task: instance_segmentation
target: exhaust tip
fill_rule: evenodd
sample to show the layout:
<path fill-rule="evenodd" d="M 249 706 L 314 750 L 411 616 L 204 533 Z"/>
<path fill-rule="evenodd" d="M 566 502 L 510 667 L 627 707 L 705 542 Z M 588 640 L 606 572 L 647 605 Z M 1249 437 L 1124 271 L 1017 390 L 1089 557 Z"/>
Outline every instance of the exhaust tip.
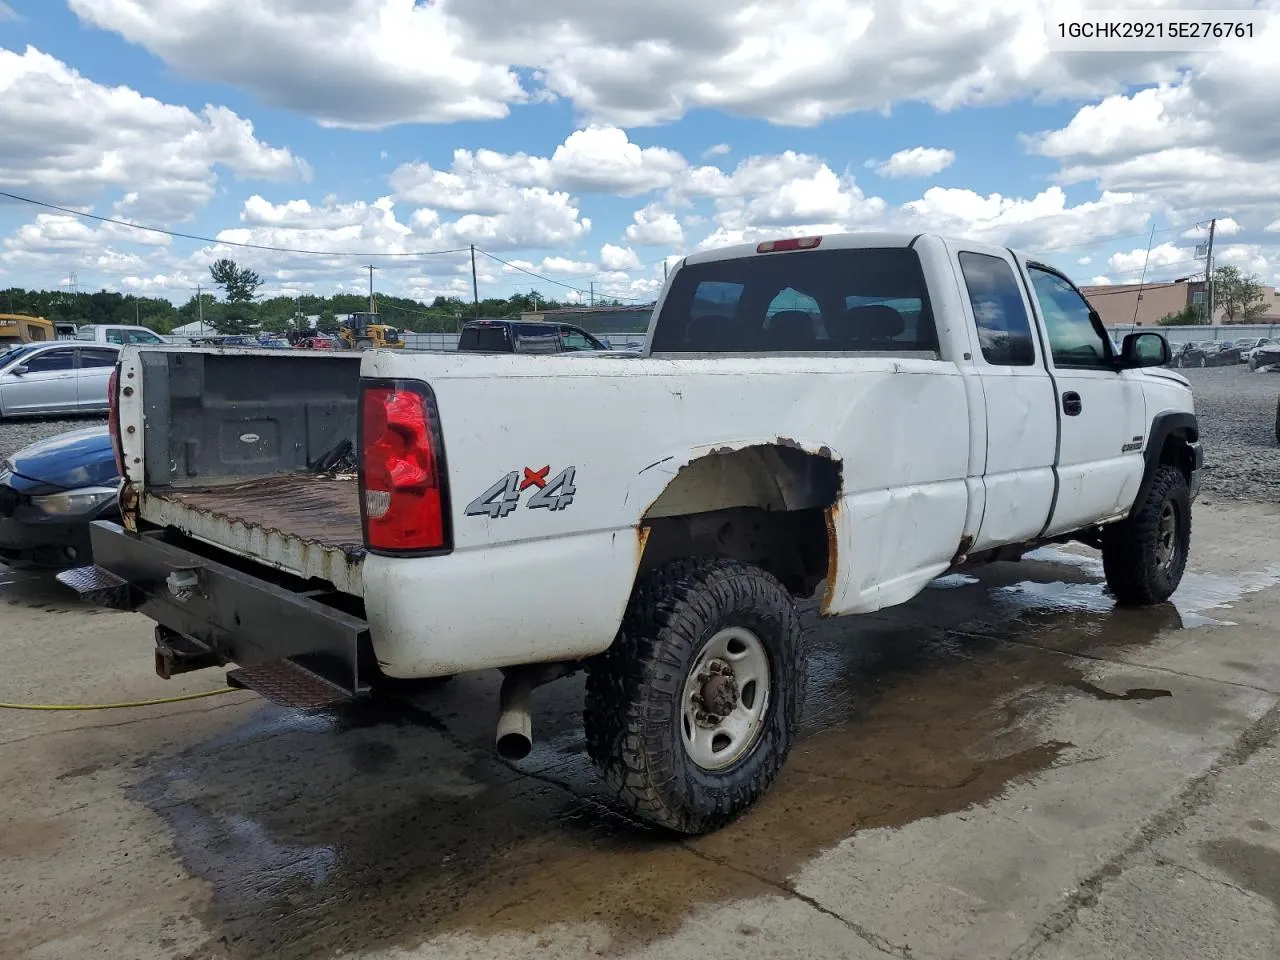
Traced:
<path fill-rule="evenodd" d="M 530 754 L 532 747 L 531 739 L 522 733 L 512 732 L 498 737 L 496 744 L 496 751 L 503 760 L 520 760 L 525 758 Z"/>

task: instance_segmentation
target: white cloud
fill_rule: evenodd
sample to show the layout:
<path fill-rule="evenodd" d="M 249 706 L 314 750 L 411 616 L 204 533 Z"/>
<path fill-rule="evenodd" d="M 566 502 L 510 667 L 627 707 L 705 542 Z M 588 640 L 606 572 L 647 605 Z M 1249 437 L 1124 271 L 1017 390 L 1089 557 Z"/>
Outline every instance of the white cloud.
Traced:
<path fill-rule="evenodd" d="M 1187 264 L 1194 261 L 1193 250 L 1167 242 L 1151 247 L 1149 256 L 1146 247 L 1113 254 L 1108 258 L 1107 265 L 1114 272 L 1127 275 L 1132 274 L 1136 276 L 1142 272 L 1145 263 L 1148 272 L 1169 266 Z"/>
<path fill-rule="evenodd" d="M 0 22 L 9 22 L 21 19 L 17 13 L 7 3 L 0 0 Z"/>
<path fill-rule="evenodd" d="M 70 8 L 84 21 L 114 32 L 154 53 L 181 75 L 199 80 L 225 82 L 250 90 L 269 105 L 302 112 L 327 125 L 370 128 L 393 123 L 499 119 L 509 114 L 508 104 L 528 99 L 513 69 L 478 58 L 443 3 L 420 4 L 401 0 L 265 0 L 249 5 L 236 0 L 69 0 Z"/>
<path fill-rule="evenodd" d="M 1234 218 L 1218 218 L 1214 228 L 1215 239 L 1237 235 L 1244 229 Z M 1190 228 L 1180 235 L 1185 239 L 1207 240 L 1209 232 L 1209 224 L 1203 224 Z"/>
<path fill-rule="evenodd" d="M 641 246 L 676 246 L 684 243 L 684 231 L 679 221 L 674 214 L 655 203 L 633 212 L 633 222 L 626 228 L 625 235 L 631 242 Z"/>
<path fill-rule="evenodd" d="M 556 256 L 544 257 L 536 272 L 564 275 L 565 276 L 578 274 L 591 275 L 596 272 L 596 265 L 590 262 L 578 261 L 563 257 Z"/>
<path fill-rule="evenodd" d="M 1096 200 L 1069 205 L 1064 192 L 1056 185 L 1028 199 L 994 193 L 984 196 L 968 189 L 932 187 L 920 199 L 904 204 L 901 214 L 901 226 L 911 229 L 928 230 L 1022 248 L 1034 252 L 1045 252 L 1099 241 L 1108 237 L 1136 232 L 1148 224 L 1156 205 L 1150 198 L 1135 194 L 1105 192 Z"/>
<path fill-rule="evenodd" d="M 496 251 L 530 248 L 557 248 L 576 242 L 590 231 L 592 222 L 589 218 L 580 216 L 580 209 L 568 193 L 550 191 L 542 187 L 527 187 L 519 189 L 516 201 L 506 211 L 489 214 L 470 213 L 448 222 L 441 221 L 438 212 L 429 208 L 421 208 L 413 214 L 412 222 L 435 249 L 474 244 Z"/>
<path fill-rule="evenodd" d="M 717 143 L 707 148 L 702 154 L 704 159 L 709 159 L 713 157 L 728 155 L 731 151 L 731 146 L 727 143 Z"/>
<path fill-rule="evenodd" d="M 672 184 L 676 176 L 683 172 L 687 165 L 683 157 L 677 152 L 661 147 L 642 148 L 629 141 L 626 133 L 618 128 L 594 126 L 573 133 L 555 151 L 550 162 L 550 174 L 554 185 L 572 190 L 633 196 Z"/>
<path fill-rule="evenodd" d="M 243 179 L 284 180 L 310 178 L 310 168 L 287 149 L 270 146 L 255 138 L 252 123 L 224 107 L 207 106 L 199 113 L 145 96 L 125 86 L 109 87 L 95 83 L 53 57 L 28 46 L 22 54 L 0 48 L 0 183 L 7 189 L 57 198 L 62 204 L 90 203 L 108 189 L 128 191 L 117 212 L 125 216 L 164 221 L 182 218 L 210 201 L 218 182 L 216 168 L 224 167 Z"/>
<path fill-rule="evenodd" d="M 1265 232 L 1280 232 L 1280 219 L 1278 219 L 1271 223 L 1264 228 Z"/>
<path fill-rule="evenodd" d="M 716 227 L 698 246 L 705 248 L 771 236 L 834 232 L 865 224 L 882 216 L 888 207 L 880 197 L 866 197 L 852 176 L 836 174 L 821 158 L 786 150 L 783 154 L 753 156 L 742 160 L 730 174 L 709 166 L 694 168 L 671 193 L 673 202 L 688 203 L 702 197 L 714 198 Z"/>
<path fill-rule="evenodd" d="M 680 153 L 661 147 L 642 148 L 631 142 L 624 131 L 614 128 L 592 127 L 571 133 L 549 159 L 523 153 L 505 154 L 490 150 L 455 149 L 450 170 L 439 170 L 424 162 L 406 163 L 394 169 L 389 182 L 397 198 L 439 209 L 486 215 L 511 213 L 527 200 L 529 186 L 555 190 L 632 196 L 672 185 L 688 166 Z"/>
<path fill-rule="evenodd" d="M 915 147 L 894 152 L 888 160 L 875 166 L 876 171 L 880 176 L 890 178 L 919 177 L 933 176 L 955 163 L 956 154 L 952 150 L 939 148 Z"/>
<path fill-rule="evenodd" d="M 1191 69 L 1161 85 L 1105 98 L 1102 102 L 1081 107 L 1065 127 L 1025 138 L 1031 151 L 1062 161 L 1057 180 L 1065 184 L 1093 182 L 1105 190 L 1142 192 L 1157 196 L 1181 222 L 1228 215 L 1244 230 L 1257 228 L 1280 214 L 1280 125 L 1276 121 L 1274 90 L 1280 88 L 1280 63 L 1271 52 L 1280 41 L 1280 17 L 1272 15 L 1263 34 L 1249 43 L 1225 44 L 1219 52 L 1188 57 Z"/>
<path fill-rule="evenodd" d="M 1078 259 L 1077 264 L 1083 266 L 1092 264 L 1092 257 L 1086 256 Z"/>
<path fill-rule="evenodd" d="M 1101 57 L 1059 55 L 1048 52 L 1041 4 L 1012 5 L 991 0 L 827 0 L 800 8 L 767 0 L 728 5 L 710 0 L 659 0 L 622 7 L 561 0 L 539 3 L 381 0 L 149 0 L 70 0 L 71 8 L 86 22 L 117 33 L 150 51 L 184 76 L 236 84 L 270 104 L 304 113 L 324 123 L 366 127 L 395 123 L 490 119 L 506 117 L 510 104 L 561 97 L 589 120 L 630 127 L 668 121 L 701 107 L 787 124 L 812 126 L 833 115 L 914 99 L 945 109 L 1039 94 L 1081 97 L 1170 77 L 1178 54 L 1111 53 Z M 515 66 L 530 70 L 523 84 Z"/>
<path fill-rule="evenodd" d="M 600 254 L 603 267 L 608 271 L 624 271 L 638 268 L 640 264 L 639 258 L 632 248 L 605 243 L 601 248 Z"/>

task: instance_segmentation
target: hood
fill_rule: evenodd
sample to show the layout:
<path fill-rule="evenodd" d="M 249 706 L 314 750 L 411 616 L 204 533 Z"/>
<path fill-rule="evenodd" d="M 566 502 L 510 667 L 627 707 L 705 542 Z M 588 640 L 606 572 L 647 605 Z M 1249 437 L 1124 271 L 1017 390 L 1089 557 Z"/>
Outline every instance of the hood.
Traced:
<path fill-rule="evenodd" d="M 36 494 L 92 486 L 110 486 L 120 479 L 106 426 L 94 426 L 64 433 L 21 449 L 6 458 L 3 468 L 14 473 L 11 484 L 23 493 Z"/>
<path fill-rule="evenodd" d="M 1147 367 L 1142 370 L 1144 375 L 1152 378 L 1174 382 L 1188 389 L 1192 388 L 1191 387 L 1190 381 L 1184 376 L 1170 369 L 1162 367 Z"/>

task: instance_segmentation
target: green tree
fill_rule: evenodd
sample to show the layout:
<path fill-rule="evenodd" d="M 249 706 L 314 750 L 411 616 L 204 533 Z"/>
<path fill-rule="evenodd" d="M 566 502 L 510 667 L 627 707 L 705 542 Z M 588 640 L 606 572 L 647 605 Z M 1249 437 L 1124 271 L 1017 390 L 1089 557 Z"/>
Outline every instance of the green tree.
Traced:
<path fill-rule="evenodd" d="M 1264 314 L 1267 308 L 1263 288 L 1255 276 L 1242 274 L 1235 266 L 1224 266 L 1216 269 L 1213 274 L 1213 289 L 1215 305 L 1223 309 L 1225 323 L 1252 323 Z"/>
<path fill-rule="evenodd" d="M 317 331 L 332 335 L 338 332 L 340 325 L 336 318 L 335 312 L 330 305 L 326 304 L 319 312 L 319 319 L 317 323 Z"/>
<path fill-rule="evenodd" d="M 1179 311 L 1163 315 L 1157 322 L 1160 326 L 1177 326 L 1202 325 L 1206 322 L 1201 307 L 1195 304 L 1189 304 Z"/>
<path fill-rule="evenodd" d="M 263 282 L 258 274 L 248 268 L 241 267 L 233 260 L 222 258 L 210 265 L 210 272 L 213 282 L 224 289 L 225 306 L 216 318 L 211 318 L 211 323 L 220 334 L 242 334 L 251 332 L 255 325 L 255 320 L 251 306 L 254 302 L 257 290 Z"/>

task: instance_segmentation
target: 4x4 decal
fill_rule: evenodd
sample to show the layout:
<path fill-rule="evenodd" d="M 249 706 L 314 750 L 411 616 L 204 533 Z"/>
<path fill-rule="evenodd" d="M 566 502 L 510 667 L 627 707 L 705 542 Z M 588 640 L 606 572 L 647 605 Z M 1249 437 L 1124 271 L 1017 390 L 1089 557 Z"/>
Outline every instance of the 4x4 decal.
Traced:
<path fill-rule="evenodd" d="M 522 471 L 512 471 L 504 476 L 467 505 L 465 516 L 487 516 L 493 519 L 503 518 L 511 514 L 519 505 L 522 493 L 532 487 L 536 491 L 525 503 L 527 509 L 548 509 L 552 511 L 563 510 L 572 504 L 576 490 L 574 483 L 576 467 L 570 466 L 548 479 L 552 467 L 548 465 L 536 470 L 525 466 Z"/>

